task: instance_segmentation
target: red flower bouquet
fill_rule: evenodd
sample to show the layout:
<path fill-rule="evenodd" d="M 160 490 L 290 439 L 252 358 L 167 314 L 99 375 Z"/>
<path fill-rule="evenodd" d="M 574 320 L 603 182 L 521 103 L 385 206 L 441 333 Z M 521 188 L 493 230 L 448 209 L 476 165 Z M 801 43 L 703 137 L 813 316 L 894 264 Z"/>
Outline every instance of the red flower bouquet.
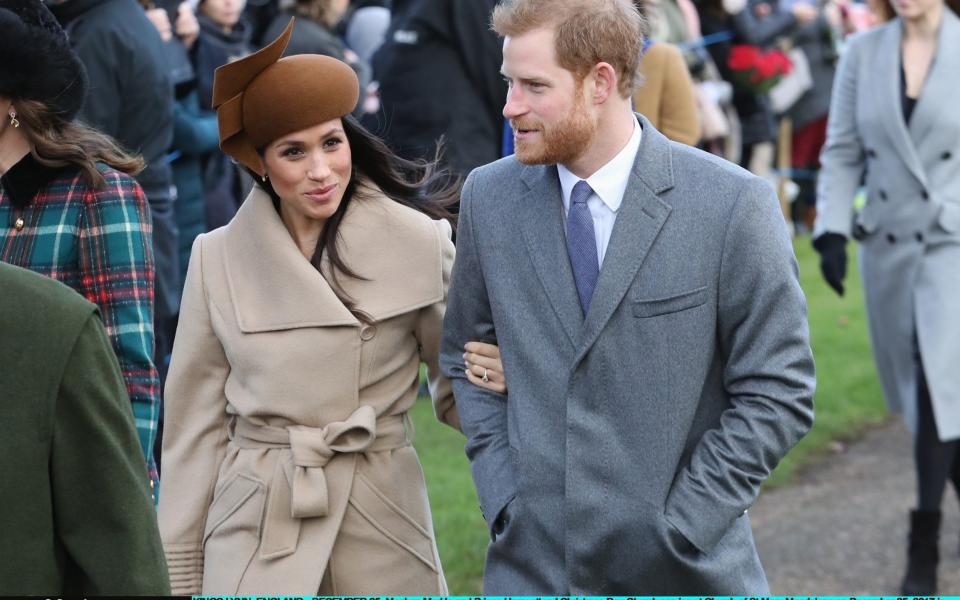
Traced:
<path fill-rule="evenodd" d="M 781 77 L 789 73 L 793 66 L 787 55 L 778 50 L 763 51 L 755 46 L 747 45 L 733 45 L 729 54 L 727 64 L 731 71 L 735 85 L 750 92 L 758 94 L 765 94 L 779 82 Z"/>

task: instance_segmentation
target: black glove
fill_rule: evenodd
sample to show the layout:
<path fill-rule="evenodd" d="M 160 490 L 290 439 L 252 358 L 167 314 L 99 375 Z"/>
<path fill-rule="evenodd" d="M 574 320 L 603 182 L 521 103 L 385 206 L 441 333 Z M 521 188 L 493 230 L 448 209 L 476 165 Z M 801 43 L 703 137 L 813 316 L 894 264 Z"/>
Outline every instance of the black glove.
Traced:
<path fill-rule="evenodd" d="M 847 237 L 836 233 L 825 233 L 814 240 L 813 245 L 821 257 L 820 267 L 823 277 L 830 287 L 835 290 L 838 295 L 842 297 L 844 293 L 843 280 L 846 274 L 847 261 L 846 246 Z"/>

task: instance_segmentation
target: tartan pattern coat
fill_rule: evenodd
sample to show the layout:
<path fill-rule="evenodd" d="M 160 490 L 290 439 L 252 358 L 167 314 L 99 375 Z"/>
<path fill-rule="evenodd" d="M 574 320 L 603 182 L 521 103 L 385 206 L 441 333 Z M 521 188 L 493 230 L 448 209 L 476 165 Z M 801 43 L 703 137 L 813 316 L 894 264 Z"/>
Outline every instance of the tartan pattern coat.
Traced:
<path fill-rule="evenodd" d="M 79 170 L 72 168 L 55 171 L 42 166 L 29 154 L 0 178 L 0 260 L 46 275 L 71 287 L 98 307 L 110 341 L 119 361 L 124 381 L 131 400 L 139 441 L 145 457 L 150 457 L 156 433 L 160 402 L 159 377 L 152 358 L 153 338 L 154 267 L 151 245 L 151 223 L 144 194 L 133 178 L 104 166 L 99 166 L 107 184 L 101 191 L 90 187 Z"/>

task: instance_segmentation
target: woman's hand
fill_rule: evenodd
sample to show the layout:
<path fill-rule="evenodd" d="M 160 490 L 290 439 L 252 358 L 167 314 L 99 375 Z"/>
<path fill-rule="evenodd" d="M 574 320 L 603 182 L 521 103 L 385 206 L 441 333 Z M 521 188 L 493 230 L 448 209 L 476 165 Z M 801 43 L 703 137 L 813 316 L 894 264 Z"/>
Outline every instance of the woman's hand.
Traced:
<path fill-rule="evenodd" d="M 469 381 L 475 385 L 501 394 L 506 393 L 507 388 L 498 346 L 480 342 L 468 342 L 465 346 L 464 360 L 466 373 Z"/>

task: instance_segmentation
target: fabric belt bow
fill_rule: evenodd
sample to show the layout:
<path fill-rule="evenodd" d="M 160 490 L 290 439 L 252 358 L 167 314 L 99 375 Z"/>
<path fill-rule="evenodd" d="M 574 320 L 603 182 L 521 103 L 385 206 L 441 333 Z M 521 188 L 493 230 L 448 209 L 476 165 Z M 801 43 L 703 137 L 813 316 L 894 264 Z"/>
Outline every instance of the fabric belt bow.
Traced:
<path fill-rule="evenodd" d="M 271 483 L 261 546 L 261 556 L 269 559 L 294 552 L 299 537 L 300 519 L 329 516 L 330 500 L 326 474 L 324 469 L 337 454 L 357 453 L 395 449 L 409 445 L 402 416 L 386 417 L 378 421 L 373 407 L 365 405 L 360 407 L 344 421 L 330 423 L 322 428 L 302 426 L 281 427 L 259 426 L 239 417 L 234 424 L 231 439 L 239 448 L 276 448 L 288 450 L 287 456 L 281 457 L 278 468 L 283 470 L 286 481 L 281 481 L 276 472 Z"/>

